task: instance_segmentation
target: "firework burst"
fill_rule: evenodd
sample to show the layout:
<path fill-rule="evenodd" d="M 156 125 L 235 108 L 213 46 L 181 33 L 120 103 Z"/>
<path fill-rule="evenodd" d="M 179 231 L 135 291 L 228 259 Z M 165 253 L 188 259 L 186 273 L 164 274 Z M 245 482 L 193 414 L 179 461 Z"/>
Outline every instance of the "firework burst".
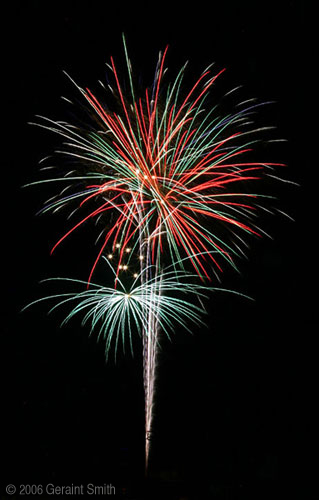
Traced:
<path fill-rule="evenodd" d="M 119 344 L 122 340 L 123 352 L 128 341 L 133 355 L 132 335 L 135 331 L 141 338 L 143 331 L 148 331 L 147 319 L 150 314 L 154 315 L 158 324 L 163 332 L 170 338 L 177 324 L 189 331 L 189 322 L 204 325 L 202 318 L 206 311 L 202 303 L 202 299 L 207 298 L 207 292 L 217 290 L 216 288 L 204 286 L 192 280 L 197 276 L 173 270 L 167 271 L 162 272 L 159 280 L 155 277 L 147 281 L 141 278 L 140 274 L 136 276 L 129 288 L 117 277 L 118 286 L 113 288 L 104 286 L 91 282 L 89 288 L 79 292 L 61 293 L 40 298 L 27 305 L 24 309 L 42 301 L 53 300 L 60 300 L 50 309 L 49 314 L 61 306 L 75 304 L 63 321 L 61 326 L 79 314 L 83 316 L 82 325 L 89 323 L 91 327 L 91 333 L 98 332 L 98 340 L 101 336 L 105 342 L 105 353 L 108 358 L 112 343 L 115 343 L 114 352 L 116 357 Z M 58 281 L 69 282 L 75 285 L 88 285 L 85 281 L 66 278 L 54 278 L 43 281 Z M 116 272 L 108 261 L 111 272 Z M 147 267 L 142 271 L 147 273 Z"/>
<path fill-rule="evenodd" d="M 264 130 L 253 125 L 252 116 L 260 105 L 253 100 L 241 103 L 233 114 L 218 114 L 216 107 L 209 108 L 209 93 L 225 69 L 215 72 L 209 66 L 187 91 L 183 92 L 186 66 L 182 67 L 171 84 L 165 84 L 165 66 L 167 48 L 159 56 L 153 84 L 144 90 L 136 88 L 125 42 L 123 38 L 130 92 L 124 92 L 113 58 L 109 66 L 114 82 L 108 89 L 108 106 L 89 89 L 76 86 L 89 112 L 88 126 L 79 126 L 39 117 L 38 125 L 63 137 L 63 151 L 72 167 L 57 176 L 33 183 L 51 182 L 62 183 L 62 191 L 44 205 L 42 213 L 53 212 L 68 206 L 71 214 L 76 213 L 77 220 L 54 245 L 52 252 L 67 238 L 89 221 L 99 222 L 102 230 L 98 238 L 99 246 L 84 292 L 60 295 L 60 304 L 77 302 L 66 320 L 79 313 L 84 313 L 83 323 L 89 322 L 105 340 L 107 354 L 113 341 L 115 348 L 128 337 L 132 347 L 132 333 L 135 329 L 143 339 L 144 378 L 146 423 L 146 465 L 148 461 L 152 421 L 156 359 L 160 331 L 174 330 L 174 324 L 187 325 L 187 319 L 198 323 L 204 310 L 201 304 L 195 306 L 191 300 L 174 297 L 174 290 L 200 300 L 207 285 L 225 262 L 236 268 L 235 258 L 242 253 L 246 235 L 261 235 L 255 223 L 258 193 L 249 189 L 279 163 L 258 162 L 253 158 L 259 132 Z M 101 258 L 109 262 L 111 287 L 92 284 L 93 274 Z"/>

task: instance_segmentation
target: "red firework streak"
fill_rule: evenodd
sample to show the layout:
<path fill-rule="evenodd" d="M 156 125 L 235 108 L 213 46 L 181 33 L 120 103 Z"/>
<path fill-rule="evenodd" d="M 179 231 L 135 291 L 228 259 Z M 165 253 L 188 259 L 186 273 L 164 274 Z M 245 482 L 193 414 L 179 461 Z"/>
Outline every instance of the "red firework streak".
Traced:
<path fill-rule="evenodd" d="M 252 150 L 249 141 L 240 146 L 241 132 L 228 133 L 237 119 L 245 117 L 245 110 L 229 118 L 203 125 L 203 102 L 209 90 L 224 70 L 211 77 L 209 70 L 205 71 L 195 83 L 184 99 L 180 98 L 178 90 L 180 80 L 176 79 L 173 89 L 164 100 L 160 92 L 167 48 L 160 58 L 151 96 L 147 88 L 144 98 L 135 99 L 135 93 L 132 86 L 130 103 L 123 94 L 113 59 L 111 65 L 116 84 L 113 94 L 117 94 L 121 112 L 108 112 L 89 89 L 81 91 L 100 120 L 106 139 L 92 140 L 92 150 L 99 161 L 100 183 L 87 185 L 90 194 L 81 201 L 80 208 L 91 199 L 103 199 L 102 203 L 68 231 L 53 247 L 52 252 L 64 239 L 85 222 L 111 210 L 118 215 L 115 223 L 106 232 L 104 239 L 90 273 L 89 282 L 99 260 L 108 246 L 114 251 L 116 245 L 120 247 L 117 271 L 121 268 L 127 247 L 138 240 L 141 234 L 152 241 L 152 260 L 154 264 L 158 246 L 162 253 L 167 250 L 179 260 L 188 257 L 199 277 L 210 279 L 209 262 L 221 270 L 218 256 L 232 262 L 232 248 L 214 234 L 214 222 L 223 226 L 259 235 L 249 222 L 255 209 L 251 203 L 257 195 L 235 191 L 227 191 L 232 185 L 245 182 L 245 186 L 261 177 L 266 164 L 253 162 L 236 162 L 237 157 L 249 154 Z M 108 180 L 103 182 L 103 174 Z"/>

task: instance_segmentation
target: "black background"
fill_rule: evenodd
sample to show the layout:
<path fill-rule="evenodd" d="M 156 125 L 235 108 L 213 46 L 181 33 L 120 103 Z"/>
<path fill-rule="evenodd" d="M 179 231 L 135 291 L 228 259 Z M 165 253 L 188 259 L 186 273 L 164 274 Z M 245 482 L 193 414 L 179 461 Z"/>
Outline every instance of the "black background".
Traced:
<path fill-rule="evenodd" d="M 316 466 L 314 462 L 315 338 L 310 297 L 312 246 L 307 203 L 308 179 L 313 177 L 313 165 L 307 160 L 305 107 L 307 102 L 308 58 L 311 52 L 306 20 L 308 11 L 302 2 L 210 2 L 141 4 L 92 0 L 88 2 L 14 2 L 3 12 L 4 34 L 3 104 L 6 110 L 3 170 L 6 176 L 3 187 L 3 288 L 5 327 L 1 335 L 3 375 L 1 469 L 4 484 L 114 484 L 119 498 L 232 499 L 315 498 Z M 178 331 L 172 344 L 164 342 L 159 364 L 151 479 L 144 481 L 144 417 L 141 358 L 137 345 L 135 358 L 120 354 L 117 361 L 105 364 L 103 347 L 75 320 L 60 330 L 60 316 L 47 316 L 45 306 L 20 313 L 22 306 L 45 293 L 38 280 L 55 275 L 86 279 L 94 252 L 93 239 L 77 233 L 50 258 L 49 251 L 64 229 L 64 216 L 34 217 L 46 196 L 40 188 L 20 189 L 23 184 L 36 179 L 39 160 L 54 149 L 57 139 L 27 124 L 38 114 L 64 120 L 64 107 L 60 94 L 72 98 L 74 90 L 61 71 L 66 70 L 80 85 L 92 87 L 105 76 L 105 64 L 112 56 L 123 62 L 121 32 L 125 34 L 134 67 L 138 67 L 146 83 L 151 82 L 159 50 L 169 44 L 168 67 L 176 69 L 188 59 L 194 78 L 212 61 L 227 69 L 226 83 L 243 84 L 253 96 L 277 101 L 270 118 L 278 127 L 278 136 L 288 139 L 277 151 L 279 160 L 288 163 L 287 177 L 301 186 L 284 185 L 279 189 L 280 207 L 295 219 L 294 223 L 281 216 L 264 221 L 273 239 L 252 240 L 248 260 L 239 263 L 241 275 L 226 271 L 223 286 L 249 294 L 256 300 L 252 302 L 230 295 L 214 294 L 209 304 L 208 328 L 190 336 Z"/>

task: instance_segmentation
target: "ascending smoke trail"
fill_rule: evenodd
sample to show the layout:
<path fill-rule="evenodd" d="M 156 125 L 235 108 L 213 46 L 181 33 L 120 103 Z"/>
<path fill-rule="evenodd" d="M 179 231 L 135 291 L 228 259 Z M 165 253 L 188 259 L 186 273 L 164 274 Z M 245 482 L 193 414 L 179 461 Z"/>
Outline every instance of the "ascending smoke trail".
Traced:
<path fill-rule="evenodd" d="M 245 237 L 249 235 L 261 236 L 262 231 L 254 224 L 261 204 L 268 196 L 258 194 L 260 181 L 281 164 L 256 161 L 257 136 L 267 128 L 256 128 L 252 120 L 260 105 L 254 101 L 245 101 L 237 105 L 233 114 L 223 114 L 217 106 L 210 107 L 208 97 L 223 69 L 215 73 L 208 67 L 185 93 L 185 65 L 170 84 L 163 86 L 167 48 L 159 56 L 152 88 L 136 88 L 125 41 L 123 37 L 130 92 L 124 93 L 113 58 L 109 67 L 113 75 L 114 87 L 108 86 L 105 105 L 89 88 L 84 89 L 75 84 L 86 106 L 86 117 L 79 120 L 79 125 L 43 118 L 40 126 L 63 137 L 63 152 L 67 160 L 57 176 L 33 183 L 54 182 L 62 186 L 61 192 L 46 203 L 42 213 L 53 212 L 69 207 L 76 222 L 69 226 L 53 248 L 52 252 L 74 232 L 89 222 L 96 222 L 102 228 L 97 240 L 99 247 L 83 292 L 64 295 L 63 303 L 77 301 L 67 319 L 78 313 L 85 313 L 83 323 L 91 322 L 92 329 L 98 329 L 99 335 L 105 338 L 107 354 L 113 344 L 116 351 L 121 340 L 124 346 L 127 336 L 132 349 L 132 337 L 136 331 L 142 336 L 145 404 L 146 469 L 149 461 L 152 427 L 157 356 L 161 332 L 167 334 L 178 323 L 187 328 L 187 320 L 199 321 L 204 307 L 192 305 L 194 298 L 202 295 L 206 285 L 218 276 L 225 262 L 237 270 L 235 260 L 245 252 Z M 93 274 L 106 259 L 110 270 L 105 276 L 107 286 L 93 284 Z M 187 294 L 190 299 L 181 299 L 179 293 Z"/>
<path fill-rule="evenodd" d="M 160 309 L 161 279 L 159 275 L 159 255 L 154 268 L 151 267 L 145 272 L 147 281 L 147 273 L 154 272 L 154 281 L 156 289 L 158 289 L 158 294 L 152 297 L 153 306 L 144 316 L 148 316 L 147 323 L 143 331 L 143 370 L 145 401 L 145 462 L 146 474 L 148 467 L 151 441 L 152 437 L 153 411 L 155 391 L 155 376 L 157 360 L 157 354 L 160 330 L 158 319 L 156 312 Z M 147 241 L 145 256 L 148 263 L 150 260 L 150 243 Z M 144 278 L 142 274 L 142 284 Z"/>

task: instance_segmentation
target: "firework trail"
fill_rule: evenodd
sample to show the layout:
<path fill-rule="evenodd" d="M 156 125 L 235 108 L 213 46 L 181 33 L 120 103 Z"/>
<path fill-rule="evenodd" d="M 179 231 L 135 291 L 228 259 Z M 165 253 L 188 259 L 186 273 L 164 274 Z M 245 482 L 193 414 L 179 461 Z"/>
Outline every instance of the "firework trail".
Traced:
<path fill-rule="evenodd" d="M 280 164 L 256 162 L 254 154 L 258 133 L 264 129 L 254 127 L 252 117 L 260 105 L 252 100 L 239 104 L 233 114 L 220 115 L 216 105 L 207 112 L 209 92 L 224 69 L 213 74 L 212 67 L 207 68 L 187 91 L 183 90 L 186 65 L 182 67 L 172 83 L 164 86 L 166 49 L 159 57 L 152 86 L 142 91 L 136 88 L 125 41 L 123 36 L 129 91 L 124 93 L 113 58 L 109 67 L 115 84 L 108 87 L 107 106 L 89 88 L 82 88 L 73 82 L 82 96 L 88 112 L 84 125 L 74 125 L 41 117 L 37 124 L 62 136 L 68 169 L 57 176 L 32 183 L 54 182 L 63 184 L 62 191 L 44 205 L 41 213 L 52 212 L 68 207 L 77 220 L 52 248 L 52 252 L 69 236 L 90 221 L 98 222 L 102 228 L 98 238 L 99 248 L 91 269 L 85 291 L 64 297 L 62 303 L 78 301 L 67 319 L 80 312 L 85 313 L 83 323 L 90 321 L 93 329 L 99 325 L 99 335 L 105 336 L 107 353 L 114 338 L 115 352 L 122 337 L 123 345 L 127 334 L 132 347 L 132 333 L 135 328 L 143 339 L 145 407 L 146 460 L 148 465 L 152 423 L 157 355 L 160 331 L 168 334 L 176 321 L 186 327 L 186 318 L 197 322 L 204 311 L 202 305 L 194 306 L 191 301 L 172 297 L 172 291 L 200 298 L 207 283 L 221 270 L 224 262 L 236 268 L 235 259 L 244 252 L 246 234 L 262 235 L 255 223 L 260 194 L 250 191 L 251 186 Z M 99 286 L 92 283 L 93 274 L 101 260 L 108 261 L 112 287 Z"/>

